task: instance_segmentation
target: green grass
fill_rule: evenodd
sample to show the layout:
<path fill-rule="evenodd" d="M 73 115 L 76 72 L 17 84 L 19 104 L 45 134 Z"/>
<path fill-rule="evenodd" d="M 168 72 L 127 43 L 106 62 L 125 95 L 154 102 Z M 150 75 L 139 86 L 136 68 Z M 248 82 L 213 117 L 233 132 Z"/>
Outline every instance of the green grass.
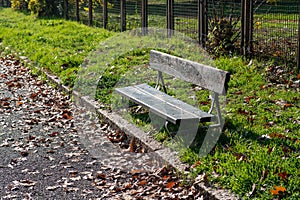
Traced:
<path fill-rule="evenodd" d="M 226 107 L 227 111 L 227 128 L 212 154 L 200 160 L 202 164 L 197 167 L 197 173 L 210 171 L 210 176 L 211 180 L 221 183 L 237 193 L 245 196 L 247 191 L 250 192 L 254 183 L 256 187 L 256 191 L 252 197 L 256 197 L 259 199 L 271 199 L 277 197 L 271 195 L 270 190 L 276 185 L 283 185 L 287 190 L 283 196 L 286 198 L 295 199 L 300 196 L 299 189 L 295 189 L 295 183 L 299 184 L 299 177 L 300 173 L 299 168 L 300 162 L 299 158 L 300 142 L 300 129 L 299 92 L 295 89 L 288 89 L 284 87 L 276 85 L 267 86 L 266 74 L 263 63 L 256 63 L 251 66 L 244 65 L 240 59 L 220 59 L 217 64 L 223 68 L 234 72 L 229 85 L 228 103 Z M 284 179 L 280 177 L 280 173 L 288 173 L 288 178 Z M 266 170 L 269 175 L 262 177 Z"/>
<path fill-rule="evenodd" d="M 60 76 L 66 85 L 74 84 L 73 83 L 75 76 L 74 71 L 76 71 L 90 51 L 96 48 L 101 41 L 114 34 L 101 28 L 91 28 L 74 22 L 57 19 L 37 19 L 36 17 L 13 11 L 10 9 L 0 9 L 0 41 L 2 41 L 3 48 L 7 46 L 12 50 L 26 56 L 31 60 L 41 67 L 47 69 Z"/>
<path fill-rule="evenodd" d="M 299 187 L 300 183 L 300 142 L 300 100 L 299 89 L 287 87 L 289 84 L 279 85 L 270 83 L 267 77 L 268 67 L 274 65 L 273 63 L 261 63 L 254 60 L 252 65 L 248 66 L 240 57 L 232 58 L 219 58 L 216 62 L 217 67 L 232 72 L 227 98 L 226 111 L 227 111 L 225 129 L 213 151 L 205 157 L 198 158 L 199 145 L 186 149 L 181 149 L 180 153 L 182 160 L 190 164 L 196 164 L 192 176 L 204 173 L 208 176 L 208 181 L 229 189 L 246 199 L 297 199 L 300 195 Z M 39 19 L 3 8 L 0 12 L 0 40 L 2 44 L 2 48 L 7 47 L 28 57 L 39 66 L 48 69 L 57 74 L 68 84 L 72 84 L 79 66 L 92 50 L 98 47 L 99 43 L 109 36 L 112 40 L 107 39 L 109 47 L 117 48 L 113 42 L 113 33 L 100 29 L 87 27 L 76 23 L 57 19 Z M 102 65 L 102 78 L 97 91 L 97 98 L 109 106 L 111 102 L 111 90 L 123 75 L 135 67 L 142 68 L 149 60 L 149 51 L 146 44 L 140 48 L 114 56 L 109 65 Z M 178 85 L 171 81 L 167 82 L 170 94 L 187 101 L 194 102 L 189 97 L 195 95 L 186 94 L 183 89 L 174 90 Z M 145 127 L 149 131 L 153 131 L 147 122 L 148 115 L 128 116 L 130 120 Z M 171 137 L 163 130 L 161 134 L 156 133 L 153 137 L 162 142 L 167 141 Z M 287 190 L 278 195 L 272 195 L 271 191 L 276 186 L 282 186 Z M 207 97 L 196 91 L 196 102 L 205 104 Z M 288 79 L 296 82 L 298 73 L 292 73 Z M 252 191 L 252 187 L 256 189 L 250 197 L 246 196 Z M 175 41 L 169 40 L 170 46 L 174 45 Z M 153 84 L 153 80 L 145 79 L 148 83 Z M 66 66 L 66 70 L 62 70 L 62 66 Z M 180 52 L 171 52 L 180 55 Z M 140 76 L 146 75 L 141 72 Z"/>

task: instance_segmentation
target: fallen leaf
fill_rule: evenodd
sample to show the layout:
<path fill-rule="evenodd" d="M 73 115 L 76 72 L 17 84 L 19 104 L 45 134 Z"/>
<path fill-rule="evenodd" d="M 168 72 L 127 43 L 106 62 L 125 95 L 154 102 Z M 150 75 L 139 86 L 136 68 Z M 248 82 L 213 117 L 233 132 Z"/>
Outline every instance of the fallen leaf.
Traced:
<path fill-rule="evenodd" d="M 247 103 L 249 103 L 251 99 L 253 99 L 257 97 L 255 96 L 247 96 L 249 97 L 244 97 L 244 101 Z"/>
<path fill-rule="evenodd" d="M 26 157 L 30 154 L 29 153 L 28 151 L 22 151 L 20 152 L 21 156 Z"/>
<path fill-rule="evenodd" d="M 177 182 L 169 182 L 168 184 L 167 182 L 166 188 L 169 189 L 173 188 L 176 183 Z"/>
<path fill-rule="evenodd" d="M 51 137 L 54 137 L 60 134 L 58 133 L 60 132 L 54 132 L 48 135 Z"/>
<path fill-rule="evenodd" d="M 269 149 L 268 147 L 267 153 L 269 154 L 274 151 L 275 147 L 270 147 Z"/>
<path fill-rule="evenodd" d="M 240 95 L 244 93 L 242 91 L 238 91 L 233 93 L 233 94 Z"/>
<path fill-rule="evenodd" d="M 125 185 L 125 189 L 130 189 L 132 186 L 133 185 L 129 183 Z"/>
<path fill-rule="evenodd" d="M 271 189 L 270 191 L 272 195 L 279 195 L 280 193 L 284 193 L 286 190 L 286 188 L 282 186 L 276 186 L 275 184 L 274 189 Z"/>
<path fill-rule="evenodd" d="M 97 173 L 96 177 L 102 179 L 106 179 L 106 175 L 100 172 L 97 172 Z"/>
<path fill-rule="evenodd" d="M 246 155 L 242 153 L 235 153 L 234 155 L 236 158 L 236 160 L 241 161 L 245 161 L 246 159 Z"/>
<path fill-rule="evenodd" d="M 198 168 L 196 167 L 200 166 L 201 162 L 199 159 L 196 163 L 191 166 L 193 168 Z"/>
<path fill-rule="evenodd" d="M 66 113 L 63 113 L 62 115 L 63 119 L 72 120 L 73 118 L 70 114 Z"/>
<path fill-rule="evenodd" d="M 278 173 L 278 176 L 283 180 L 287 180 L 289 175 L 289 174 L 285 172 L 280 172 L 282 173 Z"/>
<path fill-rule="evenodd" d="M 57 186 L 50 186 L 46 187 L 47 190 L 52 191 L 53 191 L 61 187 L 60 185 L 55 185 Z"/>
<path fill-rule="evenodd" d="M 264 125 L 265 128 L 271 127 L 275 125 L 275 122 L 273 121 L 269 122 L 266 122 Z"/>
<path fill-rule="evenodd" d="M 139 184 L 142 186 L 146 185 L 147 183 L 147 181 L 146 180 L 142 180 L 142 182 L 141 180 Z"/>
<path fill-rule="evenodd" d="M 144 190 L 145 189 L 141 188 L 137 190 L 132 190 L 130 194 L 133 195 L 135 195 L 144 191 Z"/>
<path fill-rule="evenodd" d="M 132 175 L 144 173 L 147 171 L 143 170 L 140 170 L 132 169 L 130 172 Z"/>
<path fill-rule="evenodd" d="M 81 180 L 81 176 L 76 176 L 78 177 L 70 177 L 69 179 L 72 181 L 77 181 Z"/>
<path fill-rule="evenodd" d="M 133 139 L 131 139 L 130 143 L 129 147 L 130 145 L 129 151 L 132 153 L 134 153 L 136 149 L 135 140 Z"/>
<path fill-rule="evenodd" d="M 21 180 L 19 181 L 19 185 L 26 187 L 30 187 L 35 185 L 37 182 L 27 179 L 25 180 Z"/>
<path fill-rule="evenodd" d="M 162 177 L 162 180 L 166 181 L 164 180 L 169 180 L 170 178 L 170 176 L 169 175 L 165 175 Z"/>
<path fill-rule="evenodd" d="M 211 103 L 207 101 L 202 101 L 198 103 L 200 103 L 200 105 L 209 105 Z"/>
<path fill-rule="evenodd" d="M 38 95 L 40 92 L 35 92 L 37 93 L 32 93 L 30 96 L 31 99 L 35 99 Z"/>
<path fill-rule="evenodd" d="M 283 109 L 285 110 L 286 108 L 293 107 L 295 105 L 288 103 L 287 103 L 283 105 Z"/>
<path fill-rule="evenodd" d="M 277 138 L 284 139 L 287 137 L 285 135 L 278 133 L 272 133 L 268 135 L 270 136 L 268 137 L 273 138 Z"/>
<path fill-rule="evenodd" d="M 18 106 L 20 106 L 24 103 L 20 101 L 16 102 L 17 107 Z"/>
<path fill-rule="evenodd" d="M 10 105 L 10 102 L 4 102 L 3 105 L 4 106 L 6 107 Z"/>
<path fill-rule="evenodd" d="M 72 177 L 76 177 L 78 173 L 77 171 L 69 171 L 69 172 L 71 176 Z"/>

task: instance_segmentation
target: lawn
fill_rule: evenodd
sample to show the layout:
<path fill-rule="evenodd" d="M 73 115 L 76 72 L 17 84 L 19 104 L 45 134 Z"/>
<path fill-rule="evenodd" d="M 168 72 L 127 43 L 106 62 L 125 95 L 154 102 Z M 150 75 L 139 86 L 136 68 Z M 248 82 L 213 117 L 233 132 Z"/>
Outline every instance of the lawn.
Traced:
<path fill-rule="evenodd" d="M 272 62 L 260 62 L 254 59 L 250 65 L 240 57 L 222 57 L 214 61 L 217 67 L 232 72 L 226 103 L 226 120 L 225 129 L 213 151 L 207 156 L 200 158 L 197 155 L 199 148 L 198 146 L 180 150 L 182 161 L 186 162 L 193 166 L 190 176 L 195 176 L 205 173 L 208 181 L 229 189 L 235 193 L 246 199 L 298 199 L 300 195 L 300 173 L 299 169 L 300 163 L 300 105 L 299 82 L 300 76 L 293 69 L 289 69 Z M 105 41 L 113 41 L 117 34 L 98 28 L 92 28 L 73 22 L 57 19 L 37 19 L 33 16 L 27 15 L 7 9 L 0 9 L 0 37 L 2 53 L 11 53 L 11 49 L 15 54 L 28 57 L 36 66 L 45 68 L 60 76 L 66 85 L 72 86 L 80 65 L 93 49 L 98 48 L 99 43 Z M 99 86 L 105 85 L 104 89 L 98 88 L 98 99 L 109 106 L 111 90 L 122 76 L 133 66 L 143 66 L 148 63 L 150 49 L 144 47 L 126 52 L 113 59 L 109 65 L 102 65 L 103 75 L 107 77 Z M 167 143 L 169 136 L 164 137 L 158 134 L 157 139 Z M 197 93 L 197 101 L 204 103 L 205 99 L 201 99 L 201 93 Z M 187 98 L 185 94 L 178 94 L 180 98 Z M 180 52 L 170 52 L 180 55 Z M 170 46 L 174 44 L 170 41 Z M 194 86 L 190 86 L 191 91 Z"/>
<path fill-rule="evenodd" d="M 66 85 L 74 84 L 73 83 L 75 77 L 73 71 L 76 71 L 88 53 L 97 47 L 100 42 L 113 35 L 113 33 L 100 28 L 91 28 L 75 22 L 67 21 L 60 19 L 37 19 L 33 16 L 24 14 L 19 12 L 14 12 L 10 9 L 0 9 L 0 42 L 2 43 L 2 47 L 9 47 L 8 49 L 27 57 L 38 65 L 60 76 L 60 77 Z"/>

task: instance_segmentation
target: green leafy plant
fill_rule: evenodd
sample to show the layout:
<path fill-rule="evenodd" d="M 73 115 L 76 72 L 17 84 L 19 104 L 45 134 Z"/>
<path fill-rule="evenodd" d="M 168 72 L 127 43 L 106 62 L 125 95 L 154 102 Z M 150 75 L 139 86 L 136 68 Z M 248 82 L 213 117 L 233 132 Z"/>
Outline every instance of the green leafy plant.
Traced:
<path fill-rule="evenodd" d="M 236 43 L 239 38 L 240 33 L 239 20 L 240 17 L 234 15 L 234 9 L 235 5 L 234 3 L 230 9 L 225 5 L 226 1 L 222 0 L 212 1 L 212 6 L 213 16 L 208 22 L 208 32 L 206 46 L 208 51 L 213 55 L 217 57 L 226 55 L 230 55 L 234 54 L 237 50 Z"/>
<path fill-rule="evenodd" d="M 231 54 L 232 55 L 235 51 L 236 53 L 236 47 L 235 43 L 237 42 L 239 34 L 238 35 L 239 30 L 237 27 L 238 21 L 234 20 L 231 18 L 219 17 L 221 18 L 217 17 L 209 21 L 209 25 L 210 31 L 207 37 L 207 48 L 209 52 L 216 56 L 227 55 Z"/>

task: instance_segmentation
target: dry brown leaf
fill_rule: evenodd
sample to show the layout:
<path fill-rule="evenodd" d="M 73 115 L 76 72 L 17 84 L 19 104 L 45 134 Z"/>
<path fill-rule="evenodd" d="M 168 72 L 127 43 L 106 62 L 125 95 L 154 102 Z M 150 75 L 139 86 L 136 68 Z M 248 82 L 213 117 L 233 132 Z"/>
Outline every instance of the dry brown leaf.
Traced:
<path fill-rule="evenodd" d="M 133 169 L 129 172 L 133 175 L 144 173 L 147 171 L 145 170 L 137 170 Z"/>
<path fill-rule="evenodd" d="M 141 180 L 139 184 L 142 186 L 146 185 L 147 183 L 147 181 L 145 180 Z"/>
<path fill-rule="evenodd" d="M 72 116 L 67 113 L 63 113 L 62 115 L 63 119 L 72 120 L 74 118 Z"/>
<path fill-rule="evenodd" d="M 193 163 L 192 168 L 197 168 L 199 165 L 200 167 L 201 161 L 199 160 L 194 164 Z"/>
<path fill-rule="evenodd" d="M 257 97 L 255 96 L 247 96 L 249 97 L 244 97 L 244 101 L 247 103 L 249 103 L 251 99 L 253 99 Z"/>
<path fill-rule="evenodd" d="M 289 175 L 287 172 L 280 172 L 282 173 L 278 173 L 278 176 L 283 180 L 287 180 Z"/>
<path fill-rule="evenodd" d="M 162 180 L 166 181 L 164 180 L 169 180 L 170 178 L 170 176 L 169 175 L 165 175 L 162 177 Z"/>
<path fill-rule="evenodd" d="M 35 92 L 37 93 L 32 93 L 30 96 L 31 99 L 35 99 L 38 95 L 40 92 Z"/>
<path fill-rule="evenodd" d="M 275 147 L 273 146 L 274 147 L 269 147 L 267 153 L 269 154 L 274 151 Z"/>
<path fill-rule="evenodd" d="M 269 137 L 272 138 L 279 138 L 283 139 L 287 137 L 286 136 L 282 134 L 278 133 L 273 133 L 269 134 Z"/>
<path fill-rule="evenodd" d="M 294 105 L 290 103 L 287 103 L 283 105 L 283 109 L 290 108 L 288 107 L 293 107 Z"/>
<path fill-rule="evenodd" d="M 129 147 L 129 151 L 132 153 L 134 153 L 136 149 L 135 139 L 133 139 L 135 138 L 131 139 Z"/>
<path fill-rule="evenodd" d="M 50 134 L 47 134 L 51 137 L 54 137 L 60 134 L 58 133 L 60 132 L 54 132 Z"/>
<path fill-rule="evenodd" d="M 132 185 L 131 183 L 127 183 L 125 186 L 125 189 L 129 189 L 133 186 Z"/>
<path fill-rule="evenodd" d="M 98 172 L 97 171 L 96 177 L 102 179 L 106 179 L 106 175 L 104 173 Z"/>
<path fill-rule="evenodd" d="M 167 183 L 166 187 L 167 189 L 171 189 L 175 186 L 176 182 L 170 182 L 168 183 Z"/>
<path fill-rule="evenodd" d="M 19 101 L 15 103 L 17 104 L 15 105 L 19 106 L 23 105 L 23 102 Z"/>

